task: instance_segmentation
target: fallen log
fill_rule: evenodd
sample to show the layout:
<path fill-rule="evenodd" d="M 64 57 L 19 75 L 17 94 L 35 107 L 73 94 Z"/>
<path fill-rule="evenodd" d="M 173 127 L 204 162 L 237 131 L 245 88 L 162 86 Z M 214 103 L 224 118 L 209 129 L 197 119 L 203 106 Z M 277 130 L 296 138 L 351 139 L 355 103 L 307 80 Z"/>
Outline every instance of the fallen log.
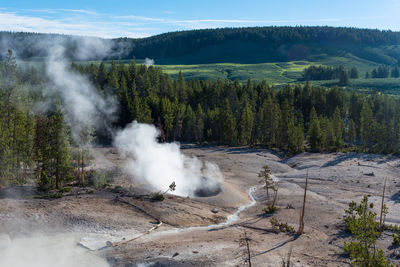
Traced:
<path fill-rule="evenodd" d="M 139 235 L 128 240 L 126 240 L 115 242 L 112 243 L 112 242 L 107 243 L 108 246 L 117 246 L 125 244 L 133 241 L 140 238 L 141 237 L 148 234 L 154 230 L 160 227 L 163 223 L 160 219 L 151 214 L 145 210 L 121 198 L 117 197 L 115 200 L 133 207 L 141 212 L 154 219 L 159 223 L 145 232 Z"/>
<path fill-rule="evenodd" d="M 163 224 L 162 221 L 159 221 L 159 224 L 155 226 L 143 233 L 135 237 L 128 240 L 121 241 L 117 242 L 111 243 L 111 246 L 119 246 L 133 241 L 138 239 L 143 236 L 148 234 L 154 230 L 158 228 Z"/>

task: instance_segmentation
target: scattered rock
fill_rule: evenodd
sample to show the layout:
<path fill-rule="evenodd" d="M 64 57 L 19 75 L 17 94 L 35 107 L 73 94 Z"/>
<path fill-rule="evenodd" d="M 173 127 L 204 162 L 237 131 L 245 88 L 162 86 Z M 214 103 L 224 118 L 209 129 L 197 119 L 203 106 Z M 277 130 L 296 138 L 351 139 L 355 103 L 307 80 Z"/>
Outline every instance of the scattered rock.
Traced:
<path fill-rule="evenodd" d="M 286 209 L 294 209 L 294 206 L 292 204 L 288 203 L 286 207 Z"/>
<path fill-rule="evenodd" d="M 220 212 L 219 211 L 218 208 L 213 208 L 211 211 L 211 212 L 216 213 Z"/>

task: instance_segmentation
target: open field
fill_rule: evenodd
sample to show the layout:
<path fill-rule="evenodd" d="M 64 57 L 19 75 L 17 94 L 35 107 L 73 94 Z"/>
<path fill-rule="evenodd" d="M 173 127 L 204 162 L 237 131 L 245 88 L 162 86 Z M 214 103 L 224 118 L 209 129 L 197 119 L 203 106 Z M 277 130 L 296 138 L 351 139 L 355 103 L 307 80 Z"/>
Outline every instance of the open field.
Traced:
<path fill-rule="evenodd" d="M 113 148 L 97 149 L 112 164 L 108 168 L 115 169 L 112 185 L 109 189 L 77 188 L 57 199 L 32 199 L 36 191 L 3 189 L 0 200 L 0 246 L 9 248 L 0 252 L 0 265 L 7 261 L 7 256 L 26 236 L 39 236 L 46 241 L 38 244 L 28 238 L 37 247 L 35 251 L 40 256 L 40 246 L 48 246 L 55 237 L 58 245 L 67 242 L 82 259 L 94 263 L 105 264 L 104 258 L 110 266 L 141 266 L 146 263 L 150 266 L 244 266 L 247 258 L 243 244 L 245 232 L 249 239 L 252 266 L 280 266 L 281 260 L 291 249 L 293 266 L 349 266 L 349 260 L 341 254 L 344 241 L 348 239 L 348 234 L 343 229 L 344 210 L 352 200 L 360 201 L 364 194 L 370 194 L 375 204 L 379 204 L 384 178 L 388 181 L 386 203 L 389 208 L 386 224 L 400 224 L 400 181 L 398 177 L 400 159 L 370 154 L 342 153 L 320 154 L 303 153 L 289 158 L 282 158 L 275 154 L 263 149 L 187 146 L 181 150 L 186 154 L 218 164 L 224 176 L 223 192 L 213 197 L 197 198 L 185 198 L 168 194 L 163 202 L 150 202 L 151 193 L 118 170 L 123 161 Z M 265 163 L 271 168 L 273 174 L 279 178 L 278 205 L 280 210 L 273 216 L 297 229 L 306 172 L 310 172 L 305 221 L 305 233 L 296 239 L 291 235 L 274 231 L 269 221 L 270 217 L 262 212 L 266 196 L 260 186 L 257 174 Z M 250 203 L 249 189 L 254 186 L 258 189 L 252 194 L 257 202 L 241 212 L 237 221 L 233 220 L 231 224 L 215 225 L 221 223 L 240 206 Z M 390 248 L 393 234 L 386 232 L 377 244 L 389 256 L 395 251 Z M 127 241 L 155 227 L 161 221 L 162 225 L 150 233 L 132 241 Z M 73 240 L 95 250 L 73 247 Z M 115 246 L 107 246 L 107 241 L 111 241 Z M 218 213 L 210 212 L 217 207 Z"/>
<path fill-rule="evenodd" d="M 288 84 L 305 83 L 301 80 L 303 70 L 308 67 L 313 65 L 336 66 L 344 66 L 347 70 L 354 66 L 359 70 L 360 79 L 351 79 L 349 84 L 346 88 L 351 89 L 372 91 L 376 90 L 392 94 L 399 94 L 400 90 L 400 78 L 372 79 L 365 79 L 365 74 L 367 71 L 371 73 L 372 69 L 378 67 L 377 63 L 358 58 L 352 55 L 348 55 L 343 57 L 337 57 L 317 56 L 308 61 L 272 62 L 268 63 L 248 64 L 226 63 L 203 64 L 189 65 L 154 65 L 160 68 L 172 78 L 177 78 L 181 71 L 184 78 L 187 79 L 213 80 L 220 79 L 238 80 L 245 83 L 249 79 L 255 81 L 260 81 L 264 80 L 268 83 L 279 87 Z M 309 81 L 313 84 L 329 87 L 337 85 L 338 80 L 330 80 L 326 81 Z M 100 61 L 79 62 L 85 65 L 90 63 L 99 64 Z M 132 61 L 128 60 L 115 61 L 127 65 Z M 138 64 L 144 64 L 144 60 L 134 60 Z M 111 64 L 111 61 L 104 61 L 107 67 Z"/>

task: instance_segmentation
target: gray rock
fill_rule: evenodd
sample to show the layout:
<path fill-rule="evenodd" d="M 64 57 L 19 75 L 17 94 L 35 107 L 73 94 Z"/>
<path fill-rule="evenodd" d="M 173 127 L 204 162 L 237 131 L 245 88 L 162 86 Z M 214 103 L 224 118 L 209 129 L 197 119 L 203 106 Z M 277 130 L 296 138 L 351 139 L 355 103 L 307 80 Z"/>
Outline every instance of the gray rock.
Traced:
<path fill-rule="evenodd" d="M 217 213 L 219 212 L 218 208 L 214 208 L 210 210 L 212 211 L 210 212 Z"/>

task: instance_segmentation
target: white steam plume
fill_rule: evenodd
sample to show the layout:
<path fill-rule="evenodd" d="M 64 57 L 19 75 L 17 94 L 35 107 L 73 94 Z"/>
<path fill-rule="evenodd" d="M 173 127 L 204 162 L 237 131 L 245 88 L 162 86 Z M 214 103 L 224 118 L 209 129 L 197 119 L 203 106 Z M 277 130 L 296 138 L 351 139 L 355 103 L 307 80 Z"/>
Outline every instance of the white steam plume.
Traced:
<path fill-rule="evenodd" d="M 146 67 L 148 68 L 153 65 L 154 65 L 154 60 L 146 57 L 145 60 Z"/>
<path fill-rule="evenodd" d="M 152 190 L 166 190 L 172 182 L 176 182 L 176 191 L 171 193 L 184 196 L 191 196 L 202 195 L 202 192 L 219 192 L 222 179 L 222 175 L 217 165 L 207 162 L 202 162 L 194 157 L 188 157 L 182 154 L 177 143 L 158 143 L 157 138 L 160 133 L 154 126 L 146 124 L 140 124 L 135 121 L 116 134 L 115 141 L 115 145 L 123 155 L 127 157 L 126 169 L 132 176 L 136 180 L 148 184 Z"/>
<path fill-rule="evenodd" d="M 63 46 L 55 46 L 52 50 L 46 63 L 46 67 L 47 75 L 52 84 L 47 87 L 51 94 L 54 90 L 61 97 L 66 116 L 66 120 L 71 129 L 74 140 L 81 144 L 87 143 L 82 140 L 81 132 L 86 131 L 90 128 L 99 129 L 107 129 L 111 133 L 111 123 L 113 120 L 117 105 L 114 99 L 110 97 L 108 98 L 102 97 L 87 78 L 70 69 L 68 62 L 64 59 L 65 49 Z"/>
<path fill-rule="evenodd" d="M 105 260 L 89 252 L 83 248 L 76 246 L 77 240 L 74 236 L 66 234 L 47 236 L 24 237 L 16 238 L 12 240 L 5 241 L 0 238 L 0 266 L 25 267 L 29 266 L 30 267 L 68 267 L 72 266 L 77 267 L 105 267 L 110 265 Z"/>

